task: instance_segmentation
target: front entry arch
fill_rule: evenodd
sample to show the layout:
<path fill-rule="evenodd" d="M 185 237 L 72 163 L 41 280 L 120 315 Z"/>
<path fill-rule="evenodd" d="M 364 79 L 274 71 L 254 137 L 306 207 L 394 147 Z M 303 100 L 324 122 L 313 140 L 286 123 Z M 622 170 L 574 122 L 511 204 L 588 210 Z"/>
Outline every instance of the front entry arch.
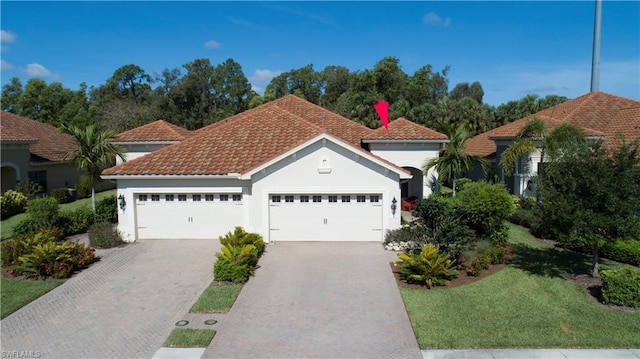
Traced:
<path fill-rule="evenodd" d="M 14 189 L 18 183 L 20 179 L 20 172 L 19 168 L 15 164 L 9 163 L 2 163 L 1 172 L 0 174 L 1 178 L 1 192 L 3 193 L 10 189 Z"/>
<path fill-rule="evenodd" d="M 419 199 L 423 198 L 424 194 L 424 178 L 423 174 L 421 170 L 413 167 L 402 167 L 411 172 L 412 178 L 409 180 L 401 184 L 401 194 L 402 198 L 415 197 Z"/>

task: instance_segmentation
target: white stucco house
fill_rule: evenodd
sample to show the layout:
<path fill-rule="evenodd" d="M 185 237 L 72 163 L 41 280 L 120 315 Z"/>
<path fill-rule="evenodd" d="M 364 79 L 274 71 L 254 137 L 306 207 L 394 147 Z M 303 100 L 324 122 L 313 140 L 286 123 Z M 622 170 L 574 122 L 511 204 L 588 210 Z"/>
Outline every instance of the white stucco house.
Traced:
<path fill-rule="evenodd" d="M 423 177 L 420 168 L 425 161 L 438 156 L 439 151 L 448 140 L 445 135 L 403 119 L 392 120 L 388 131 L 383 128 L 372 130 L 295 96 L 289 95 L 195 131 L 181 133 L 182 138 L 162 136 L 177 129 L 166 123 L 155 123 L 122 133 L 117 143 L 129 151 L 128 160 L 104 171 L 101 178 L 117 181 L 119 204 L 119 228 L 128 242 L 140 239 L 163 239 L 216 238 L 238 226 L 262 235 L 267 242 L 290 241 L 382 241 L 385 232 L 400 226 L 400 200 L 406 196 L 428 197 L 435 172 Z"/>

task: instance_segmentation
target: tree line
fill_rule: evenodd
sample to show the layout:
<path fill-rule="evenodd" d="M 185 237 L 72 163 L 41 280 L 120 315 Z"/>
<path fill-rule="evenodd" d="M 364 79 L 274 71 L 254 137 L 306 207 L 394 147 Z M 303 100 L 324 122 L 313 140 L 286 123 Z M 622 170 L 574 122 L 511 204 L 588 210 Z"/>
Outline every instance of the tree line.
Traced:
<path fill-rule="evenodd" d="M 253 90 L 240 65 L 231 58 L 214 66 L 209 59 L 197 59 L 178 68 L 166 69 L 159 73 L 150 74 L 137 65 L 131 64 L 120 67 L 102 85 L 89 87 L 83 82 L 76 91 L 63 87 L 58 81 L 48 84 L 42 79 L 32 78 L 24 85 L 16 76 L 2 87 L 1 106 L 4 110 L 57 126 L 68 125 L 85 126 L 96 123 L 117 133 L 160 119 L 194 130 L 288 94 L 296 95 L 371 128 L 381 125 L 373 107 L 379 97 L 389 102 L 390 118 L 404 117 L 414 122 L 445 133 L 465 122 L 470 135 L 481 133 L 565 101 L 566 97 L 551 95 L 542 98 L 532 94 L 496 107 L 483 103 L 484 90 L 479 82 L 457 84 L 449 91 L 448 66 L 438 72 L 427 64 L 410 75 L 401 68 L 398 58 L 385 56 L 371 69 L 353 71 L 343 66 L 328 66 L 318 72 L 311 64 L 282 73 L 272 79 L 261 96 Z"/>

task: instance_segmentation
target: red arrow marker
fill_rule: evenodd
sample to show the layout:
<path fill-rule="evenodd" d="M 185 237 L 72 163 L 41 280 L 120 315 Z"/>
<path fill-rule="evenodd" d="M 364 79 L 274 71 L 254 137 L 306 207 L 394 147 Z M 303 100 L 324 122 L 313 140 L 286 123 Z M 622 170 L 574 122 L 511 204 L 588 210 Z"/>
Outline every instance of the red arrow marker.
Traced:
<path fill-rule="evenodd" d="M 385 101 L 380 98 L 379 97 L 378 102 L 378 103 L 374 105 L 374 108 L 379 116 L 386 130 L 388 130 L 388 124 L 389 126 L 388 117 L 388 110 L 389 106 L 388 102 Z"/>

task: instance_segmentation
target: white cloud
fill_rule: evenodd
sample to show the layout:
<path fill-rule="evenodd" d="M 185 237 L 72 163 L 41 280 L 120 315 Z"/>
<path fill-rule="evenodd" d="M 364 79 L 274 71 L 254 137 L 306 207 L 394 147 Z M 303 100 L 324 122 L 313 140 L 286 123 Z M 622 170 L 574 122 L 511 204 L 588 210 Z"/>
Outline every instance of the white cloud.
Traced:
<path fill-rule="evenodd" d="M 204 47 L 208 49 L 218 49 L 222 47 L 222 43 L 219 42 L 214 40 L 209 40 L 204 43 Z"/>
<path fill-rule="evenodd" d="M 12 65 L 6 61 L 2 59 L 0 59 L 0 72 L 8 71 L 13 69 L 13 65 Z"/>
<path fill-rule="evenodd" d="M 279 70 L 260 69 L 256 69 L 252 75 L 248 77 L 248 79 L 252 86 L 252 90 L 253 90 L 259 93 L 263 92 L 266 86 L 271 80 L 273 78 L 277 76 L 283 72 Z"/>
<path fill-rule="evenodd" d="M 0 42 L 5 43 L 10 43 L 14 42 L 17 37 L 18 36 L 14 33 L 10 31 L 4 30 L 0 30 Z"/>
<path fill-rule="evenodd" d="M 423 17 L 423 23 L 426 25 L 441 26 L 446 27 L 450 25 L 451 23 L 451 19 L 447 17 L 443 18 L 437 14 L 433 12 L 432 12 L 425 14 Z"/>
<path fill-rule="evenodd" d="M 37 63 L 31 63 L 26 66 L 26 72 L 28 76 L 35 77 L 48 77 L 52 75 L 52 73 L 42 65 Z"/>

